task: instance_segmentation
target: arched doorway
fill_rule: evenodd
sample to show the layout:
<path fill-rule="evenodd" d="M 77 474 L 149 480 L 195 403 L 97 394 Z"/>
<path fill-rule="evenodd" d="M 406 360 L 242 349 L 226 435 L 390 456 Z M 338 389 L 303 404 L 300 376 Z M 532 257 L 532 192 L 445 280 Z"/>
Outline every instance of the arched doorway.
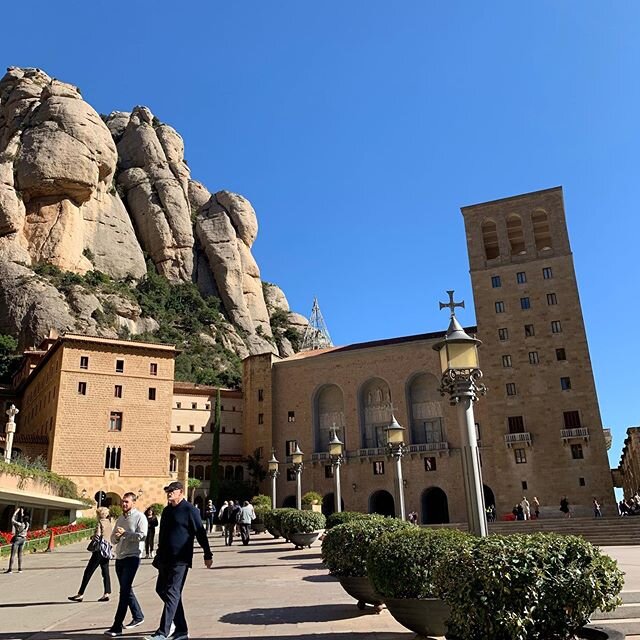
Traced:
<path fill-rule="evenodd" d="M 105 502 L 102 506 L 109 507 L 114 506 L 120 506 L 122 499 L 120 495 L 114 492 L 108 492 Z"/>
<path fill-rule="evenodd" d="M 199 509 L 202 518 L 203 514 L 203 499 L 201 496 L 197 496 L 194 500 L 194 506 Z"/>
<path fill-rule="evenodd" d="M 375 513 L 386 516 L 395 517 L 395 502 L 393 497 L 387 490 L 379 490 L 372 494 L 369 499 L 369 513 Z"/>
<path fill-rule="evenodd" d="M 438 524 L 449 523 L 448 500 L 445 492 L 438 487 L 429 487 L 422 494 L 421 500 L 422 512 L 422 524 Z"/>
<path fill-rule="evenodd" d="M 296 496 L 294 495 L 288 495 L 284 500 L 282 504 L 283 509 L 284 508 L 296 508 L 297 504 L 296 503 Z"/>
<path fill-rule="evenodd" d="M 494 493 L 490 487 L 483 483 L 483 490 L 484 496 L 485 508 L 489 508 L 491 506 L 496 504 L 495 497 Z"/>
<path fill-rule="evenodd" d="M 323 497 L 322 506 L 322 513 L 326 516 L 331 515 L 335 510 L 335 496 L 333 492 L 327 494 Z M 344 511 L 344 500 L 341 496 L 341 510 Z"/>

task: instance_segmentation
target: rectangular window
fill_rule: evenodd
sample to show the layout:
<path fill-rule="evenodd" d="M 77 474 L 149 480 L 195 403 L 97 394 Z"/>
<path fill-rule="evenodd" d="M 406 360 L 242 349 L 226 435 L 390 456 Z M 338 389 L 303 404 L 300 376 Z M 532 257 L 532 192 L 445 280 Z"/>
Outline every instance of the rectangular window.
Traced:
<path fill-rule="evenodd" d="M 561 322 L 556 320 L 551 322 L 551 329 L 552 333 L 557 334 L 562 332 Z"/>
<path fill-rule="evenodd" d="M 529 355 L 529 363 L 532 364 L 538 364 L 539 362 L 539 356 L 537 351 L 531 351 L 533 352 L 529 352 L 528 357 Z"/>
<path fill-rule="evenodd" d="M 264 390 L 262 389 L 258 389 L 258 401 L 262 402 L 264 399 Z"/>
<path fill-rule="evenodd" d="M 527 481 L 521 481 L 522 490 L 525 491 L 529 490 L 528 489 L 528 485 Z"/>
<path fill-rule="evenodd" d="M 289 467 L 288 469 L 287 467 L 287 482 L 296 481 L 296 474 L 295 469 Z"/>
<path fill-rule="evenodd" d="M 110 412 L 110 416 L 109 431 L 122 431 L 123 413 L 121 412 L 117 412 L 114 411 Z"/>
<path fill-rule="evenodd" d="M 295 423 L 295 411 L 288 411 L 288 422 L 291 423 Z"/>
<path fill-rule="evenodd" d="M 191 424 L 189 426 L 189 430 L 190 432 L 194 432 L 195 430 L 195 425 Z"/>
<path fill-rule="evenodd" d="M 115 367 L 115 371 L 118 373 L 123 373 L 124 371 L 124 360 L 116 360 Z"/>
<path fill-rule="evenodd" d="M 425 457 L 424 460 L 425 471 L 429 472 L 430 471 L 436 471 L 437 467 L 437 462 L 435 457 Z"/>
<path fill-rule="evenodd" d="M 374 461 L 373 464 L 373 475 L 384 475 L 384 461 Z"/>
<path fill-rule="evenodd" d="M 571 446 L 571 450 L 572 458 L 575 459 L 583 459 L 584 455 L 583 448 L 581 444 L 572 444 Z"/>
<path fill-rule="evenodd" d="M 325 465 L 324 470 L 324 472 L 325 478 L 329 479 L 334 477 L 333 465 Z"/>
<path fill-rule="evenodd" d="M 492 276 L 491 279 L 492 288 L 500 288 L 501 286 L 501 277 L 499 276 Z"/>
<path fill-rule="evenodd" d="M 518 464 L 523 464 L 527 462 L 526 455 L 526 450 L 522 448 L 518 448 L 520 449 L 514 449 L 515 462 Z"/>
<path fill-rule="evenodd" d="M 78 394 L 81 395 L 86 395 L 87 393 L 87 383 L 85 382 L 78 382 Z"/>
<path fill-rule="evenodd" d="M 495 304 L 495 312 L 497 313 L 501 313 L 505 312 L 505 306 L 503 301 L 496 301 Z"/>
<path fill-rule="evenodd" d="M 198 407 L 198 406 L 197 402 L 192 402 L 191 404 L 191 408 L 193 409 L 197 409 Z"/>
<path fill-rule="evenodd" d="M 504 341 L 508 340 L 508 329 L 506 328 L 502 328 L 498 329 L 498 336 L 500 341 Z"/>
<path fill-rule="evenodd" d="M 206 403 L 205 406 L 205 410 L 210 410 L 211 408 L 211 407 L 210 403 Z"/>
<path fill-rule="evenodd" d="M 518 284 L 523 284 L 527 282 L 526 272 L 518 272 L 516 275 L 516 279 Z"/>
<path fill-rule="evenodd" d="M 149 388 L 148 391 L 148 399 L 154 401 L 156 400 L 156 388 Z"/>
<path fill-rule="evenodd" d="M 546 267 L 542 269 L 543 277 L 543 279 L 550 279 L 553 277 L 552 268 L 550 267 Z"/>
<path fill-rule="evenodd" d="M 259 413 L 258 416 L 258 424 L 260 425 L 264 424 L 264 415 L 263 413 Z"/>
<path fill-rule="evenodd" d="M 123 393 L 123 389 L 122 385 L 115 385 L 114 388 L 114 397 L 118 398 L 122 398 Z"/>
<path fill-rule="evenodd" d="M 579 411 L 567 411 L 563 412 L 564 424 L 565 428 L 579 428 L 582 426 L 581 423 Z"/>
<path fill-rule="evenodd" d="M 150 375 L 153 376 L 157 376 L 158 371 L 158 367 L 157 363 L 150 363 Z"/>
<path fill-rule="evenodd" d="M 564 348 L 560 348 L 556 349 L 556 357 L 558 361 L 565 361 L 566 359 L 566 353 Z"/>
<path fill-rule="evenodd" d="M 512 362 L 511 357 L 510 355 L 503 355 L 502 358 L 502 366 L 506 368 L 508 368 L 512 366 Z"/>
<path fill-rule="evenodd" d="M 585 478 L 583 477 L 579 477 L 579 486 L 586 486 Z"/>
<path fill-rule="evenodd" d="M 121 447 L 107 447 L 105 453 L 105 469 L 118 470 L 121 468 Z"/>
<path fill-rule="evenodd" d="M 519 433 L 523 433 L 525 432 L 523 416 L 508 416 L 508 426 L 510 434 Z"/>
<path fill-rule="evenodd" d="M 297 441 L 295 440 L 290 440 L 286 441 L 286 446 L 285 448 L 286 456 L 289 456 L 294 455 L 293 454 L 296 449 L 297 445 Z"/>
<path fill-rule="evenodd" d="M 571 381 L 569 377 L 561 377 L 560 379 L 561 385 L 561 389 L 564 390 L 570 390 L 571 388 Z"/>
<path fill-rule="evenodd" d="M 535 336 L 535 332 L 534 325 L 532 324 L 526 324 L 525 326 L 524 324 L 524 329 L 525 337 L 531 337 Z"/>
<path fill-rule="evenodd" d="M 176 427 L 176 431 L 179 432 L 181 431 L 181 425 L 177 425 Z"/>
<path fill-rule="evenodd" d="M 176 408 L 180 409 L 182 405 L 181 402 L 176 402 Z"/>
<path fill-rule="evenodd" d="M 525 310 L 530 309 L 531 305 L 530 304 L 530 298 L 528 297 L 522 297 L 524 298 L 520 298 L 521 309 Z"/>
<path fill-rule="evenodd" d="M 201 429 L 201 430 L 204 434 L 205 430 L 205 426 L 202 426 Z"/>
<path fill-rule="evenodd" d="M 80 368 L 83 369 L 88 369 L 89 361 L 89 357 L 87 356 L 81 356 L 80 359 Z"/>
<path fill-rule="evenodd" d="M 506 392 L 508 396 L 515 396 L 516 394 L 516 384 L 514 383 L 507 383 L 506 386 Z"/>
<path fill-rule="evenodd" d="M 548 293 L 547 296 L 547 304 L 550 305 L 556 305 L 557 303 L 557 297 L 555 293 Z"/>

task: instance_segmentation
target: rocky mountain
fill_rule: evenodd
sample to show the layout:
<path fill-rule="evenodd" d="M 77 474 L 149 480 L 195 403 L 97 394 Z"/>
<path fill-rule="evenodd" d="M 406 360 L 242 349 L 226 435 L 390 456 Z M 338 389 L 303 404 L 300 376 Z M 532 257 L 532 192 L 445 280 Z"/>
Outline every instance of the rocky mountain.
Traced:
<path fill-rule="evenodd" d="M 192 317 L 197 316 L 197 342 L 237 356 L 266 352 L 290 355 L 307 320 L 291 312 L 284 293 L 274 285 L 263 283 L 251 249 L 259 229 L 256 214 L 248 199 L 223 190 L 212 193 L 201 183 L 193 180 L 185 159 L 183 139 L 173 128 L 160 122 L 147 107 L 137 106 L 130 111 L 101 116 L 83 99 L 78 88 L 52 78 L 39 69 L 11 67 L 0 81 L 0 332 L 18 337 L 21 346 L 34 344 L 51 330 L 84 332 L 100 336 L 141 335 L 146 339 L 180 338 L 186 324 L 193 339 Z M 175 303 L 172 316 L 158 301 L 170 306 L 169 299 L 191 301 L 181 312 L 182 303 Z M 185 333 L 182 348 L 189 348 L 189 337 Z M 148 291 L 153 282 L 159 291 Z"/>

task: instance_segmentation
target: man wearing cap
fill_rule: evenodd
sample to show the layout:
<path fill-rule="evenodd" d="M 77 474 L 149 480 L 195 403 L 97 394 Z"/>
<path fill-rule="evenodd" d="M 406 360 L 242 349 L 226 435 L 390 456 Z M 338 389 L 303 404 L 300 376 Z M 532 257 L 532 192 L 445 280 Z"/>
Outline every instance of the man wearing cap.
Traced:
<path fill-rule="evenodd" d="M 204 552 L 204 563 L 207 568 L 212 568 L 212 556 L 205 528 L 201 520 L 199 511 L 185 499 L 183 483 L 175 481 L 164 487 L 168 503 L 161 515 L 158 545 L 153 565 L 158 571 L 156 591 L 164 603 L 159 629 L 151 636 L 147 636 L 145 640 L 163 640 L 171 636 L 171 640 L 188 640 L 188 629 L 181 598 L 182 591 L 186 580 L 188 570 L 192 565 L 194 537 L 197 539 Z M 175 624 L 175 632 L 171 634 L 171 623 Z"/>

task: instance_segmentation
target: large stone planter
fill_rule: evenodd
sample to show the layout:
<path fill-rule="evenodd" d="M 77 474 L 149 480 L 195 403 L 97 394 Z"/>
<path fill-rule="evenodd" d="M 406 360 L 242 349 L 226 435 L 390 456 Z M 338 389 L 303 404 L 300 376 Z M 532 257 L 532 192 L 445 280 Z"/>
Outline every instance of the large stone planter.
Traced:
<path fill-rule="evenodd" d="M 446 621 L 450 615 L 450 606 L 438 598 L 414 599 L 410 598 L 404 599 L 386 598 L 385 603 L 392 616 L 401 624 L 421 637 L 438 636 L 444 636 L 447 631 Z"/>
<path fill-rule="evenodd" d="M 254 521 L 252 524 L 252 528 L 255 533 L 263 533 L 266 529 L 264 522 L 260 522 Z"/>
<path fill-rule="evenodd" d="M 366 577 L 339 577 L 338 579 L 341 585 L 346 592 L 357 601 L 357 605 L 359 609 L 363 610 L 367 604 L 372 604 L 378 613 L 382 610 L 384 602 L 383 597 L 377 593 L 368 578 Z"/>
<path fill-rule="evenodd" d="M 289 536 L 289 540 L 294 544 L 297 549 L 301 549 L 305 547 L 310 547 L 316 541 L 320 534 L 320 531 L 314 531 L 316 532 L 304 533 L 292 532 Z"/>
<path fill-rule="evenodd" d="M 282 535 L 280 531 L 272 527 L 271 528 L 267 528 L 267 531 L 275 538 L 280 538 Z"/>

